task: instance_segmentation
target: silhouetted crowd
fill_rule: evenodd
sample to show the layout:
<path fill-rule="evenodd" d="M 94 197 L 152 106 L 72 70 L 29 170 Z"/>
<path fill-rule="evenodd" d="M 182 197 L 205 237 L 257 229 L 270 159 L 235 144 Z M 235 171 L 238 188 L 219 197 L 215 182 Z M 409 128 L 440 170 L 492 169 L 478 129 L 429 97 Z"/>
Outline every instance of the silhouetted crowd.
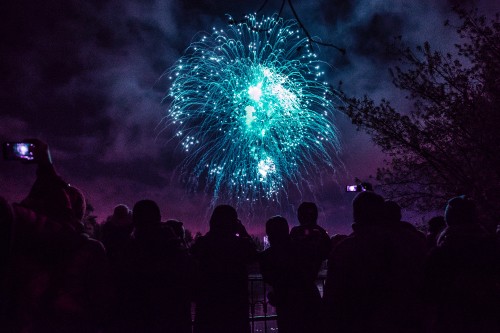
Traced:
<path fill-rule="evenodd" d="M 88 333 L 148 332 L 197 333 L 249 333 L 248 266 L 257 262 L 263 279 L 272 289 L 265 297 L 276 308 L 278 332 L 391 333 L 500 332 L 500 249 L 498 236 L 484 229 L 478 220 L 474 202 L 463 195 L 450 199 L 443 215 L 429 220 L 426 235 L 402 219 L 400 206 L 370 190 L 361 192 L 353 200 L 352 234 L 330 236 L 318 223 L 318 208 L 313 202 L 302 202 L 297 211 L 298 226 L 291 228 L 283 216 L 272 216 L 265 224 L 270 247 L 260 252 L 238 217 L 235 207 L 220 204 L 212 211 L 207 234 L 196 238 L 191 246 L 187 245 L 183 223 L 174 219 L 163 222 L 157 202 L 141 199 L 130 209 L 125 205 L 116 206 L 112 215 L 101 228 L 98 241 L 90 236 L 95 232 L 82 224 L 86 203 L 82 192 L 65 181 L 55 172 L 46 143 L 36 141 L 37 178 L 27 197 L 20 203 L 9 203 L 0 196 L 0 332 L 17 333 L 75 332 Z M 318 273 L 326 260 L 327 274 L 322 296 L 317 286 Z"/>

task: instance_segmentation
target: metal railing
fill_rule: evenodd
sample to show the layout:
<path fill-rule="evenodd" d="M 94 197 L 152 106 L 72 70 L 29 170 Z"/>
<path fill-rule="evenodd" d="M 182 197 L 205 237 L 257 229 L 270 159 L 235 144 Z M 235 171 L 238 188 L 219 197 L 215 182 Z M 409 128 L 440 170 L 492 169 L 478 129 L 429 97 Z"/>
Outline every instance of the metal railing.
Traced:
<path fill-rule="evenodd" d="M 251 332 L 255 333 L 258 332 L 262 332 L 266 333 L 270 331 L 277 331 L 277 316 L 275 308 L 271 305 L 269 303 L 267 299 L 267 293 L 270 288 L 263 280 L 261 274 L 250 274 L 248 278 L 250 300 L 249 301 L 250 308 L 249 319 L 251 327 Z"/>
<path fill-rule="evenodd" d="M 271 287 L 264 282 L 261 274 L 249 274 L 248 280 L 249 288 L 249 319 L 252 333 L 263 333 L 276 332 L 278 331 L 277 324 L 277 316 L 275 308 L 267 301 L 267 294 Z M 322 270 L 318 276 L 317 283 L 318 291 L 319 289 L 321 295 L 323 295 L 323 290 L 326 277 L 326 271 Z"/>
<path fill-rule="evenodd" d="M 275 307 L 268 302 L 267 295 L 268 291 L 273 290 L 270 286 L 264 282 L 261 273 L 251 273 L 248 277 L 249 305 L 249 321 L 252 333 L 274 333 L 278 332 L 277 319 L 278 318 Z M 326 270 L 321 270 L 318 276 L 316 284 L 321 295 L 323 295 L 323 290 L 326 277 Z M 194 321 L 195 307 L 193 302 L 192 311 L 192 318 Z"/>

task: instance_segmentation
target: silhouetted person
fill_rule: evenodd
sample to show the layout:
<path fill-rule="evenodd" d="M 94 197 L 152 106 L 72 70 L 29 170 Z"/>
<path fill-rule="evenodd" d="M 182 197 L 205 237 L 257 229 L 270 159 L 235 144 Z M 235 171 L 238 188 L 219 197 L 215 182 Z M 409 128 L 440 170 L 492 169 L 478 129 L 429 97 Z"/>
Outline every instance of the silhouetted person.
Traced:
<path fill-rule="evenodd" d="M 244 333 L 250 331 L 249 318 L 248 279 L 247 264 L 257 259 L 255 245 L 238 218 L 236 211 L 231 205 L 220 205 L 215 208 L 210 219 L 210 229 L 207 234 L 198 238 L 191 248 L 191 252 L 199 262 L 200 276 L 196 298 L 196 310 L 194 328 L 194 333 L 228 333 L 239 332 Z"/>
<path fill-rule="evenodd" d="M 498 244 L 494 236 L 486 231 L 478 222 L 474 202 L 463 196 L 452 198 L 448 203 L 445 212 L 445 219 L 447 226 L 439 237 L 437 247 L 430 253 L 426 268 L 426 289 L 428 298 L 435 310 L 435 316 L 431 332 L 455 332 L 459 333 L 472 332 L 499 332 L 500 290 L 500 258 Z"/>
<path fill-rule="evenodd" d="M 328 273 L 324 291 L 324 299 L 325 331 L 342 333 L 351 332 L 367 333 L 372 332 L 418 332 L 422 327 L 420 322 L 421 306 L 418 295 L 420 288 L 422 269 L 425 256 L 425 250 L 419 237 L 411 230 L 399 223 L 393 224 L 387 221 L 384 199 L 376 193 L 367 191 L 358 194 L 353 201 L 353 233 L 339 243 L 331 252 L 328 263 Z"/>
<path fill-rule="evenodd" d="M 446 223 L 444 217 L 445 216 L 435 216 L 428 221 L 428 230 L 426 238 L 427 242 L 427 247 L 429 251 L 436 247 L 437 245 L 437 241 L 441 233 L 445 228 L 446 227 Z"/>
<path fill-rule="evenodd" d="M 331 248 L 331 243 L 330 238 L 325 230 L 317 224 L 318 214 L 318 210 L 316 204 L 312 202 L 304 202 L 299 205 L 297 212 L 297 217 L 300 225 L 292 228 L 290 232 L 290 237 L 297 245 L 303 253 L 309 256 L 309 260 L 316 266 L 316 275 L 319 272 L 322 262 L 327 259 L 329 253 Z"/>
<path fill-rule="evenodd" d="M 124 250 L 123 248 L 128 242 L 133 229 L 132 218 L 132 213 L 127 205 L 121 204 L 114 207 L 113 214 L 103 225 L 101 231 L 102 242 L 104 245 L 111 263 L 113 263 L 117 254 Z"/>
<path fill-rule="evenodd" d="M 177 220 L 173 219 L 170 219 L 165 222 L 171 229 L 179 242 L 180 245 L 187 249 L 188 247 L 186 240 L 185 227 L 184 229 L 183 223 Z"/>
<path fill-rule="evenodd" d="M 4 331 L 23 332 L 97 332 L 102 329 L 109 303 L 108 268 L 104 248 L 100 242 L 90 239 L 83 231 L 82 219 L 85 211 L 85 199 L 81 191 L 69 185 L 56 173 L 51 160 L 47 145 L 39 140 L 33 140 L 35 147 L 34 157 L 37 164 L 37 177 L 27 197 L 19 204 L 13 204 L 14 215 L 9 262 L 10 266 L 7 284 L 11 297 L 9 324 L 3 323 Z"/>
<path fill-rule="evenodd" d="M 288 222 L 282 216 L 275 216 L 266 222 L 266 232 L 271 246 L 260 255 L 260 263 L 263 280 L 272 286 L 273 290 L 268 296 L 269 300 L 276 308 L 278 319 L 278 330 L 282 333 L 317 332 L 320 326 L 321 297 L 315 283 L 317 276 L 317 272 L 311 264 L 308 259 L 290 239 Z"/>
<path fill-rule="evenodd" d="M 145 332 L 149 333 L 158 332 L 186 333 L 191 332 L 191 315 L 190 308 L 194 275 L 194 263 L 185 249 L 180 247 L 173 232 L 169 226 L 161 222 L 160 210 L 156 202 L 149 200 L 141 200 L 134 205 L 132 213 L 134 228 L 132 238 L 116 268 L 115 276 L 118 281 L 115 306 L 114 320 L 110 328 L 111 332 Z"/>
<path fill-rule="evenodd" d="M 412 235 L 415 237 L 411 237 L 420 244 L 418 244 L 419 249 L 422 250 L 426 247 L 426 239 L 425 235 L 421 232 L 412 224 L 408 222 L 402 220 L 402 213 L 401 208 L 399 204 L 393 201 L 389 200 L 385 200 L 384 205 L 385 217 L 385 221 L 393 230 L 397 232 L 401 232 L 407 236 Z"/>

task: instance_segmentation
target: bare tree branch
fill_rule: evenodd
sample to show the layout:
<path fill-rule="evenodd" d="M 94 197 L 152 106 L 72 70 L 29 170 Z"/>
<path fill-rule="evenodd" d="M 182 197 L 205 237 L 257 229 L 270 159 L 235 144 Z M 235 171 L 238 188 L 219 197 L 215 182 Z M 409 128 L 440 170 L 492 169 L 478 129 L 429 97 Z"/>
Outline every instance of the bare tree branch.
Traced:
<path fill-rule="evenodd" d="M 341 91 L 336 95 L 345 103 L 338 108 L 347 115 L 358 128 L 365 131 L 390 159 L 383 168 L 377 170 L 376 179 L 389 196 L 398 199 L 402 205 L 408 205 L 423 211 L 442 207 L 450 197 L 465 194 L 474 198 L 481 211 L 483 222 L 491 227 L 496 225 L 500 211 L 498 185 L 500 181 L 500 160 L 498 152 L 500 114 L 498 107 L 500 103 L 500 60 L 496 52 L 500 47 L 500 16 L 488 23 L 474 11 L 467 13 L 458 11 L 462 24 L 456 30 L 462 41 L 454 54 L 444 54 L 433 51 L 428 42 L 418 48 L 416 53 L 404 47 L 399 50 L 403 66 L 395 68 L 391 73 L 395 86 L 408 93 L 407 98 L 414 103 L 408 109 L 396 111 L 385 98 L 379 103 L 368 97 L 360 98 L 349 98 Z"/>
<path fill-rule="evenodd" d="M 330 47 L 334 48 L 340 52 L 344 55 L 346 54 L 346 50 L 335 45 L 330 43 L 326 43 L 316 40 L 311 36 L 309 32 L 300 19 L 292 3 L 292 0 L 288 0 L 288 3 L 291 10 L 293 14 L 299 25 L 306 35 L 309 41 L 309 43 L 312 50 L 312 43 L 317 44 L 323 46 Z"/>
<path fill-rule="evenodd" d="M 305 34 L 311 48 L 312 49 L 314 44 L 327 47 L 331 47 L 337 50 L 344 55 L 346 54 L 346 49 L 339 47 L 335 44 L 323 42 L 312 37 L 308 30 L 302 22 L 297 13 L 293 5 L 292 0 L 282 0 L 279 12 L 278 13 L 278 17 L 281 17 L 285 4 L 288 3 L 294 17 L 298 23 L 300 28 Z M 234 20 L 231 16 L 228 23 L 231 25 L 234 25 L 248 22 L 247 18 L 239 20 Z M 259 32 L 266 32 L 271 29 L 262 29 L 251 26 L 249 28 L 254 31 Z M 261 12 L 269 2 L 266 0 L 262 4 L 257 11 L 257 13 Z"/>

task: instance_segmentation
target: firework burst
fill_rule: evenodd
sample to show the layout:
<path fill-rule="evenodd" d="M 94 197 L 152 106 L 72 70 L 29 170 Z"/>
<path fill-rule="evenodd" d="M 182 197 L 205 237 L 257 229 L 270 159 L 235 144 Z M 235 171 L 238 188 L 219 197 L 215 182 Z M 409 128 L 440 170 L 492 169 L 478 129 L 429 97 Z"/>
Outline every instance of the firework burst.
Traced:
<path fill-rule="evenodd" d="M 323 80 L 322 63 L 312 51 L 308 39 L 302 35 L 296 21 L 283 19 L 275 16 L 258 19 L 253 15 L 249 15 L 244 22 L 232 24 L 225 30 L 216 29 L 192 43 L 168 73 L 171 83 L 167 98 L 170 102 L 167 117 L 168 125 L 174 127 L 179 141 L 186 155 L 182 170 L 192 186 L 198 186 L 200 181 L 213 190 L 214 200 L 253 201 L 263 198 L 276 200 L 289 184 L 298 184 L 303 180 L 313 176 L 323 167 L 334 168 L 334 159 L 339 149 L 339 141 L 333 121 L 334 106 L 330 89 Z"/>

